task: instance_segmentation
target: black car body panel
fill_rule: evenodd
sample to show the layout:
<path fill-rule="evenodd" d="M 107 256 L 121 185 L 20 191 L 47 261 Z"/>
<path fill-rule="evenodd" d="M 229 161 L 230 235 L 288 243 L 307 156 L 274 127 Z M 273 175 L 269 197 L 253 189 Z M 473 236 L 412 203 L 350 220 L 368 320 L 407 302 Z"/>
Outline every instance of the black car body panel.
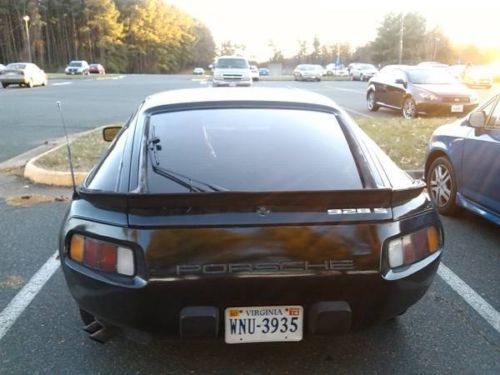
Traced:
<path fill-rule="evenodd" d="M 376 105 L 393 109 L 402 110 L 405 98 L 412 98 L 416 106 L 416 110 L 418 114 L 459 114 L 468 113 L 477 106 L 478 102 L 474 94 L 465 86 L 452 78 L 447 72 L 441 69 L 425 67 L 401 66 L 389 66 L 383 69 L 374 77 L 369 81 L 369 85 L 367 89 L 367 98 L 370 92 L 375 93 L 375 101 Z M 428 72 L 435 75 L 437 79 L 444 76 L 443 83 L 434 83 L 430 82 L 422 83 L 412 78 L 412 74 L 416 74 L 420 72 Z M 460 111 L 452 109 L 452 105 L 459 105 L 462 107 Z"/>
<path fill-rule="evenodd" d="M 209 307 L 220 313 L 213 336 L 223 335 L 223 310 L 232 306 L 264 306 L 303 305 L 305 315 L 304 332 L 317 332 L 314 315 L 321 304 L 340 301 L 349 308 L 348 328 L 356 328 L 396 316 L 418 301 L 429 287 L 439 265 L 443 238 L 441 223 L 421 183 L 413 180 L 395 166 L 346 114 L 328 99 L 299 91 L 222 89 L 211 91 L 207 99 L 199 98 L 203 90 L 189 90 L 153 97 L 145 101 L 114 141 L 106 155 L 77 190 L 61 230 L 60 251 L 62 266 L 69 289 L 81 309 L 95 317 L 100 323 L 126 330 L 144 331 L 154 335 L 182 335 L 181 319 L 186 308 L 199 307 L 200 312 Z M 352 173 L 359 174 L 359 189 L 299 190 L 233 191 L 185 192 L 178 186 L 162 193 L 154 192 L 151 185 L 152 159 L 147 158 L 152 144 L 147 142 L 148 116 L 157 113 L 201 110 L 200 108 L 262 109 L 274 109 L 311 111 L 311 118 L 321 111 L 341 128 L 354 161 Z M 135 270 L 130 276 L 96 270 L 74 260 L 69 255 L 70 241 L 76 234 L 126 247 L 133 251 Z M 396 268 L 390 268 L 387 248 L 390 241 L 430 227 L 435 228 L 439 237 L 439 250 Z M 280 152 L 285 153 L 285 135 Z M 211 143 L 216 144 L 217 138 L 212 134 Z"/>

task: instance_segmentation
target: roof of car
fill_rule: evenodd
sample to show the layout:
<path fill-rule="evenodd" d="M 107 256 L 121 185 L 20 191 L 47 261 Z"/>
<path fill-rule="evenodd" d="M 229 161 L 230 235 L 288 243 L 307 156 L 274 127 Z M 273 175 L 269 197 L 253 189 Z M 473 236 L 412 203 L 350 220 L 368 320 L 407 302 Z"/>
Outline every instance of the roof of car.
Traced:
<path fill-rule="evenodd" d="M 244 56 L 234 55 L 222 55 L 224 56 L 219 56 L 215 59 L 229 59 L 227 58 L 236 59 L 243 59 L 247 60 L 246 59 Z"/>
<path fill-rule="evenodd" d="M 194 103 L 219 102 L 276 102 L 295 103 L 326 106 L 338 110 L 339 108 L 334 101 L 325 96 L 304 90 L 296 89 L 270 88 L 253 88 L 203 88 L 172 90 L 157 93 L 147 97 L 144 103 L 143 110 L 166 105 L 172 105 Z"/>

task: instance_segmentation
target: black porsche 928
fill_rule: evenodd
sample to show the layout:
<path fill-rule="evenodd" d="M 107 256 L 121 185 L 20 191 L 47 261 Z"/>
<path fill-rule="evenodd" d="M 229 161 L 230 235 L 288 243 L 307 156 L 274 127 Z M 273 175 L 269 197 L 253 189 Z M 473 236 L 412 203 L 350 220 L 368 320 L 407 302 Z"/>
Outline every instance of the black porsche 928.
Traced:
<path fill-rule="evenodd" d="M 308 335 L 342 333 L 401 315 L 424 295 L 437 271 L 443 247 L 442 226 L 421 181 L 414 180 L 396 166 L 341 108 L 326 97 L 300 90 L 226 88 L 217 90 L 207 88 L 166 92 L 149 96 L 113 139 L 109 150 L 76 190 L 60 234 L 60 257 L 67 284 L 79 307 L 85 330 L 96 340 L 103 342 L 118 333 L 143 342 L 154 336 L 221 337 L 228 343 L 299 341 Z M 114 128 L 106 128 L 103 136 L 110 141 Z"/>

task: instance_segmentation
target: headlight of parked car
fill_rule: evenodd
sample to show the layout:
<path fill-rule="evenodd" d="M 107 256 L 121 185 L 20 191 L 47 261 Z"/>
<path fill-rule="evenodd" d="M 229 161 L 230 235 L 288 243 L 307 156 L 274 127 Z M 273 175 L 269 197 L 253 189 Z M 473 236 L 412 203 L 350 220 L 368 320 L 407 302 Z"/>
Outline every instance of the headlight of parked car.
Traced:
<path fill-rule="evenodd" d="M 431 93 L 422 93 L 421 96 L 424 100 L 429 101 L 436 101 L 440 99 L 435 95 Z"/>

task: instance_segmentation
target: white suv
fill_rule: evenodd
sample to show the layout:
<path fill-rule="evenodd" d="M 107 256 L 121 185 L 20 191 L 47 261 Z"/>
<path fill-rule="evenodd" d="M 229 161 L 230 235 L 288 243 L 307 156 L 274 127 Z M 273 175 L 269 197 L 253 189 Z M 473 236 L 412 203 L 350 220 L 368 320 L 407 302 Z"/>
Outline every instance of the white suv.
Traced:
<path fill-rule="evenodd" d="M 77 74 L 88 75 L 89 73 L 89 65 L 87 61 L 81 60 L 74 60 L 76 61 L 71 61 L 67 67 L 66 66 L 65 73 L 68 74 Z"/>
<path fill-rule="evenodd" d="M 213 87 L 222 86 L 252 86 L 252 79 L 249 62 L 246 58 L 238 56 L 222 56 L 217 58 L 213 67 Z"/>

